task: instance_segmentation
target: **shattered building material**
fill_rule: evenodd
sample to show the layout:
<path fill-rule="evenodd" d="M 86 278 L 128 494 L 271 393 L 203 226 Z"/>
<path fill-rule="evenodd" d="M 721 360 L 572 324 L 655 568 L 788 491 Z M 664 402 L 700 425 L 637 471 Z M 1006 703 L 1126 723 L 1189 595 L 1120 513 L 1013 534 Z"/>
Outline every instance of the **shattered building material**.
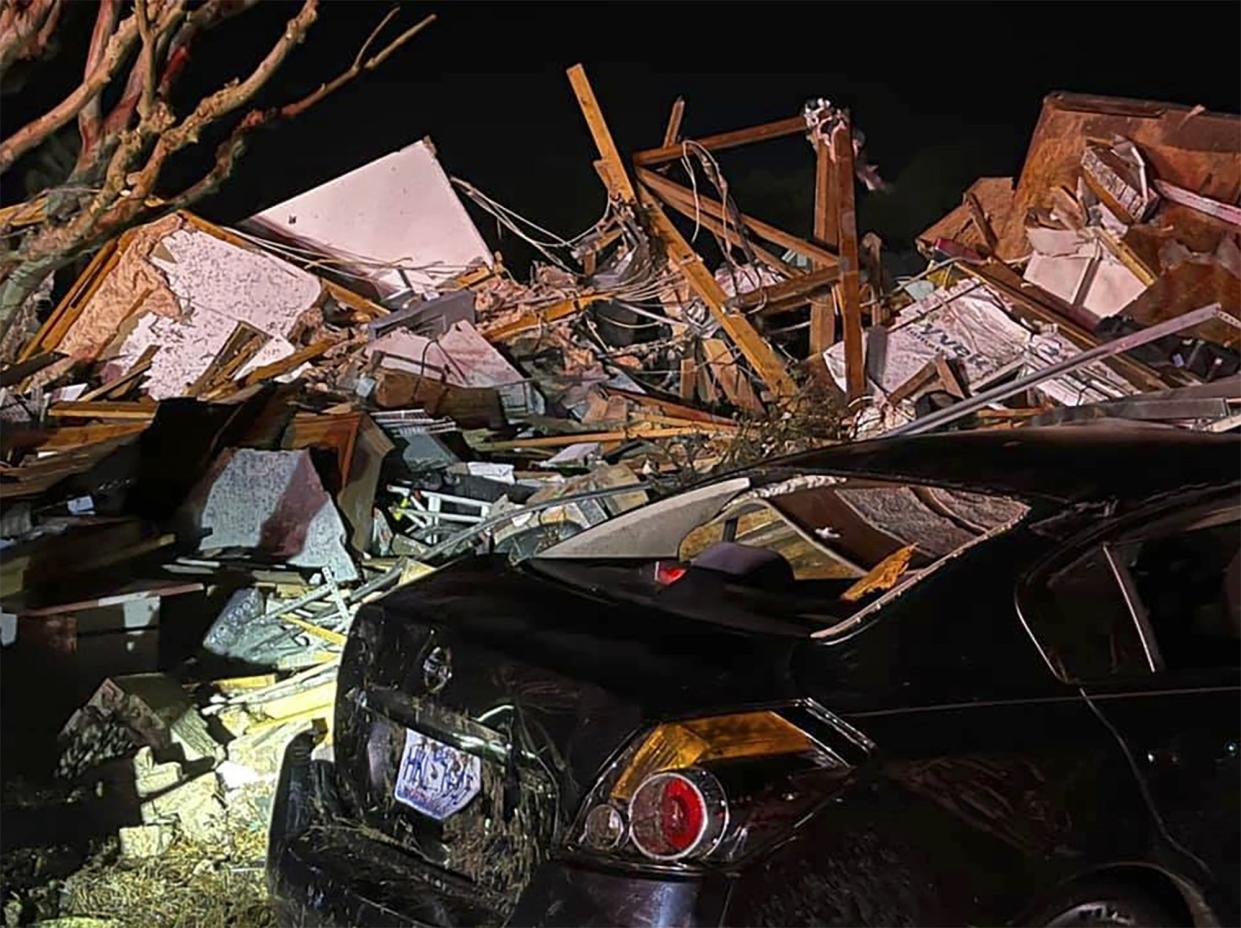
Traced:
<path fill-rule="evenodd" d="M 199 535 L 198 551 L 237 549 L 252 550 L 296 566 L 331 569 L 336 576 L 349 581 L 358 578 L 357 568 L 344 545 L 347 534 L 344 522 L 317 475 L 308 451 L 264 451 L 241 448 L 225 450 L 186 504 L 187 517 Z"/>
<path fill-rule="evenodd" d="M 179 675 L 110 676 L 63 727 L 59 771 L 70 779 L 120 769 L 142 801 L 142 825 L 121 830 L 122 854 L 136 860 L 163 853 L 176 833 L 217 840 L 229 829 L 261 830 L 284 748 L 299 731 L 331 741 L 337 664 L 358 607 L 473 551 L 527 558 L 558 542 L 568 558 L 581 531 L 622 514 L 608 550 L 619 556 L 636 544 L 625 515 L 674 486 L 717 469 L 835 440 L 952 427 L 1007 428 L 1121 418 L 1205 431 L 1241 428 L 1238 229 L 1241 171 L 1236 118 L 1156 104 L 1057 94 L 1047 97 L 1020 178 L 979 178 L 950 213 L 918 237 L 927 269 L 892 281 L 898 261 L 856 223 L 856 184 L 881 186 L 848 112 L 814 99 L 796 117 L 694 139 L 676 106 L 659 148 L 637 153 L 627 166 L 580 65 L 569 82 L 595 144 L 607 201 L 600 220 L 575 238 L 539 237 L 540 259 L 521 283 L 489 252 L 458 198 L 459 190 L 508 229 L 534 225 L 443 170 L 425 141 L 391 154 L 251 217 L 244 236 L 182 212 L 130 231 L 99 252 L 27 346 L 22 363 L 0 370 L 0 501 L 5 502 L 0 597 L 20 648 L 39 643 L 33 627 L 64 654 L 119 615 L 111 634 L 147 636 L 133 658 Z M 939 555 L 1016 516 L 976 511 L 978 501 L 895 488 L 842 487 L 820 474 L 844 531 L 815 518 L 794 487 L 764 488 L 728 504 L 745 539 L 771 542 L 803 573 L 839 580 L 846 603 L 898 595 Z M 803 135 L 815 157 L 811 236 L 796 235 L 743 211 L 716 155 L 755 141 Z M 183 643 L 153 648 L 162 601 L 205 607 Z M 707 524 L 667 555 L 692 559 L 736 529 L 706 512 Z M 864 523 L 885 533 L 878 548 L 847 527 Z M 723 261 L 711 264 L 701 242 L 713 236 Z"/>
<path fill-rule="evenodd" d="M 368 284 L 377 299 L 392 300 L 433 297 L 465 271 L 479 266 L 491 268 L 495 260 L 460 202 L 428 139 L 424 139 L 337 177 L 250 217 L 242 226 L 265 238 L 275 239 L 306 259 L 334 259 L 326 266 L 349 279 L 352 285 Z"/>

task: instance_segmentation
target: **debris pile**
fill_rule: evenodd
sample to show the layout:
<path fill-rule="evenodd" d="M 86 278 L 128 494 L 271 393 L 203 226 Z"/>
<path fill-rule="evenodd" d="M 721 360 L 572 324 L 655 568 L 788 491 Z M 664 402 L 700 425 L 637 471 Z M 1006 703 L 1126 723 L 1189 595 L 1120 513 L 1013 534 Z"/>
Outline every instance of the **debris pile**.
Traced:
<path fill-rule="evenodd" d="M 829 441 L 958 425 L 997 427 L 1113 416 L 1223 431 L 1239 424 L 1241 166 L 1236 119 L 1172 106 L 1057 95 L 1047 98 L 1020 180 L 983 178 L 919 240 L 927 270 L 894 282 L 884 270 L 882 242 L 855 228 L 855 187 L 883 188 L 848 111 L 817 99 L 789 119 L 693 139 L 681 138 L 682 100 L 674 106 L 662 144 L 623 162 L 580 65 L 568 77 L 601 157 L 594 164 L 607 192 L 605 215 L 582 235 L 563 240 L 444 172 L 426 140 L 382 158 L 227 229 L 182 211 L 124 233 L 95 255 L 0 379 L 4 641 L 85 699 L 61 729 L 57 773 L 74 782 L 96 781 L 133 799 L 131 821 L 118 829 L 119 856 L 132 862 L 263 830 L 279 759 L 291 737 L 311 727 L 330 745 L 336 664 L 357 607 L 474 549 L 525 557 L 710 471 Z M 741 211 L 716 155 L 740 144 L 800 135 L 816 161 L 812 240 L 793 235 Z M 541 253 L 524 284 L 485 245 L 458 194 Z"/>

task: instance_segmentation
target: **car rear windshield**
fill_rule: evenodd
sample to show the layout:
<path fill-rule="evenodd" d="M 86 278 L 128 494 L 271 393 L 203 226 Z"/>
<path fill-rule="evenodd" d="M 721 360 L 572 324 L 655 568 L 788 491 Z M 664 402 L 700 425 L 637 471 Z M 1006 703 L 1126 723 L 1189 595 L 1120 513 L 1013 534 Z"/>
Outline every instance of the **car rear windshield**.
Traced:
<path fill-rule="evenodd" d="M 878 606 L 955 555 L 1011 527 L 1024 517 L 1029 508 L 1013 498 L 939 487 L 806 474 L 739 493 L 680 537 L 676 558 L 536 560 L 536 568 L 601 594 L 628 599 L 657 600 L 661 608 L 713 615 L 723 624 L 764 625 L 770 630 L 824 633 Z"/>

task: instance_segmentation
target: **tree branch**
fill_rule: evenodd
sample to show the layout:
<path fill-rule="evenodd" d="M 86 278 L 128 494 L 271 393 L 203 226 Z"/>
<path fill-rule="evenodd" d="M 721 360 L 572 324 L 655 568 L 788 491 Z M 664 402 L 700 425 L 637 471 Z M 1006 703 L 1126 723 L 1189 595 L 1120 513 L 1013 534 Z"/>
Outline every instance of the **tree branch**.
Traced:
<path fill-rule="evenodd" d="M 137 16 L 130 16 L 122 22 L 109 40 L 97 67 L 85 77 L 82 83 L 54 108 L 15 132 L 0 144 L 0 173 L 7 171 L 16 159 L 58 130 L 77 115 L 85 105 L 97 96 L 110 81 L 133 48 L 138 37 Z M 160 19 L 159 30 L 166 28 L 183 14 L 184 2 L 169 3 Z"/>
<path fill-rule="evenodd" d="M 245 136 L 254 129 L 269 126 L 273 123 L 296 116 L 363 72 L 372 70 L 415 35 L 435 20 L 434 14 L 428 16 L 401 34 L 365 63 L 363 58 L 377 36 L 399 10 L 394 7 L 379 23 L 360 48 L 349 69 L 307 96 L 286 105 L 266 110 L 253 110 L 242 119 L 225 142 L 218 146 L 214 165 L 204 177 L 169 200 L 160 202 L 174 209 L 182 209 L 212 192 L 228 177 L 245 146 Z"/>
<path fill-rule="evenodd" d="M 147 0 L 135 0 L 134 9 L 142 44 L 140 56 L 141 78 L 141 95 L 137 104 L 139 117 L 144 119 L 150 116 L 154 101 L 156 86 L 156 38 L 152 31 L 148 15 Z"/>
<path fill-rule="evenodd" d="M 35 58 L 42 54 L 58 22 L 61 11 L 61 0 L 30 0 L 26 5 L 13 2 L 0 4 L 0 74 L 4 73 L 16 61 Z"/>
<path fill-rule="evenodd" d="M 143 168 L 128 179 L 133 185 L 132 195 L 138 200 L 151 194 L 163 164 L 169 156 L 190 144 L 197 142 L 201 131 L 207 126 L 248 103 L 266 83 L 281 65 L 294 46 L 300 43 L 317 16 L 318 0 L 304 0 L 301 10 L 287 23 L 284 33 L 250 75 L 239 83 L 231 83 L 201 100 L 192 112 L 176 126 L 160 133 L 154 149 Z"/>
<path fill-rule="evenodd" d="M 84 68 L 84 81 L 100 64 L 109 39 L 115 31 L 119 10 L 118 0 L 101 0 L 97 13 Z M 80 142 L 78 165 L 82 164 L 87 153 L 92 149 L 99 134 L 101 115 L 101 104 L 100 97 L 97 93 L 82 108 L 78 115 L 78 123 Z"/>
<path fill-rule="evenodd" d="M 300 114 L 355 78 L 364 71 L 369 71 L 375 69 L 392 54 L 426 27 L 435 21 L 436 15 L 430 14 L 398 36 L 379 52 L 364 63 L 362 59 L 366 51 L 382 28 L 397 11 L 394 7 L 385 17 L 364 43 L 350 68 L 302 99 L 282 106 L 278 114 L 280 118 L 291 118 Z"/>

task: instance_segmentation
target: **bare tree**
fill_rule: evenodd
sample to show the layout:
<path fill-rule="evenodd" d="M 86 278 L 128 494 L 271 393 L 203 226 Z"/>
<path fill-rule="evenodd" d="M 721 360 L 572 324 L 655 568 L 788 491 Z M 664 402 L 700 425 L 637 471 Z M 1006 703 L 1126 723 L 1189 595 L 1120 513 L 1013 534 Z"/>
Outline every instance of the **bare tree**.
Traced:
<path fill-rule="evenodd" d="M 357 76 L 376 67 L 436 18 L 428 15 L 370 55 L 372 47 L 400 9 L 394 7 L 375 27 L 347 69 L 303 98 L 268 108 L 247 108 L 316 21 L 319 0 L 304 0 L 267 52 L 246 77 L 229 82 L 198 100 L 190 112 L 178 116 L 169 105 L 169 92 L 184 70 L 194 42 L 206 31 L 254 8 L 259 0 L 100 0 L 80 82 L 60 103 L 0 140 L 0 175 L 10 171 L 19 158 L 49 141 L 53 135 L 76 119 L 81 144 L 75 166 L 64 181 L 0 212 L 0 359 L 10 359 L 27 336 L 34 321 L 34 294 L 50 274 L 130 227 L 191 204 L 215 190 L 230 175 L 250 131 L 296 116 Z M 14 63 L 42 56 L 60 20 L 63 0 L 0 0 L 0 76 Z M 233 124 L 230 134 L 216 150 L 214 162 L 202 177 L 179 191 L 159 193 L 161 172 L 172 155 L 198 143 L 208 126 Z M 111 86 L 122 89 L 116 103 L 104 113 L 103 92 Z"/>

